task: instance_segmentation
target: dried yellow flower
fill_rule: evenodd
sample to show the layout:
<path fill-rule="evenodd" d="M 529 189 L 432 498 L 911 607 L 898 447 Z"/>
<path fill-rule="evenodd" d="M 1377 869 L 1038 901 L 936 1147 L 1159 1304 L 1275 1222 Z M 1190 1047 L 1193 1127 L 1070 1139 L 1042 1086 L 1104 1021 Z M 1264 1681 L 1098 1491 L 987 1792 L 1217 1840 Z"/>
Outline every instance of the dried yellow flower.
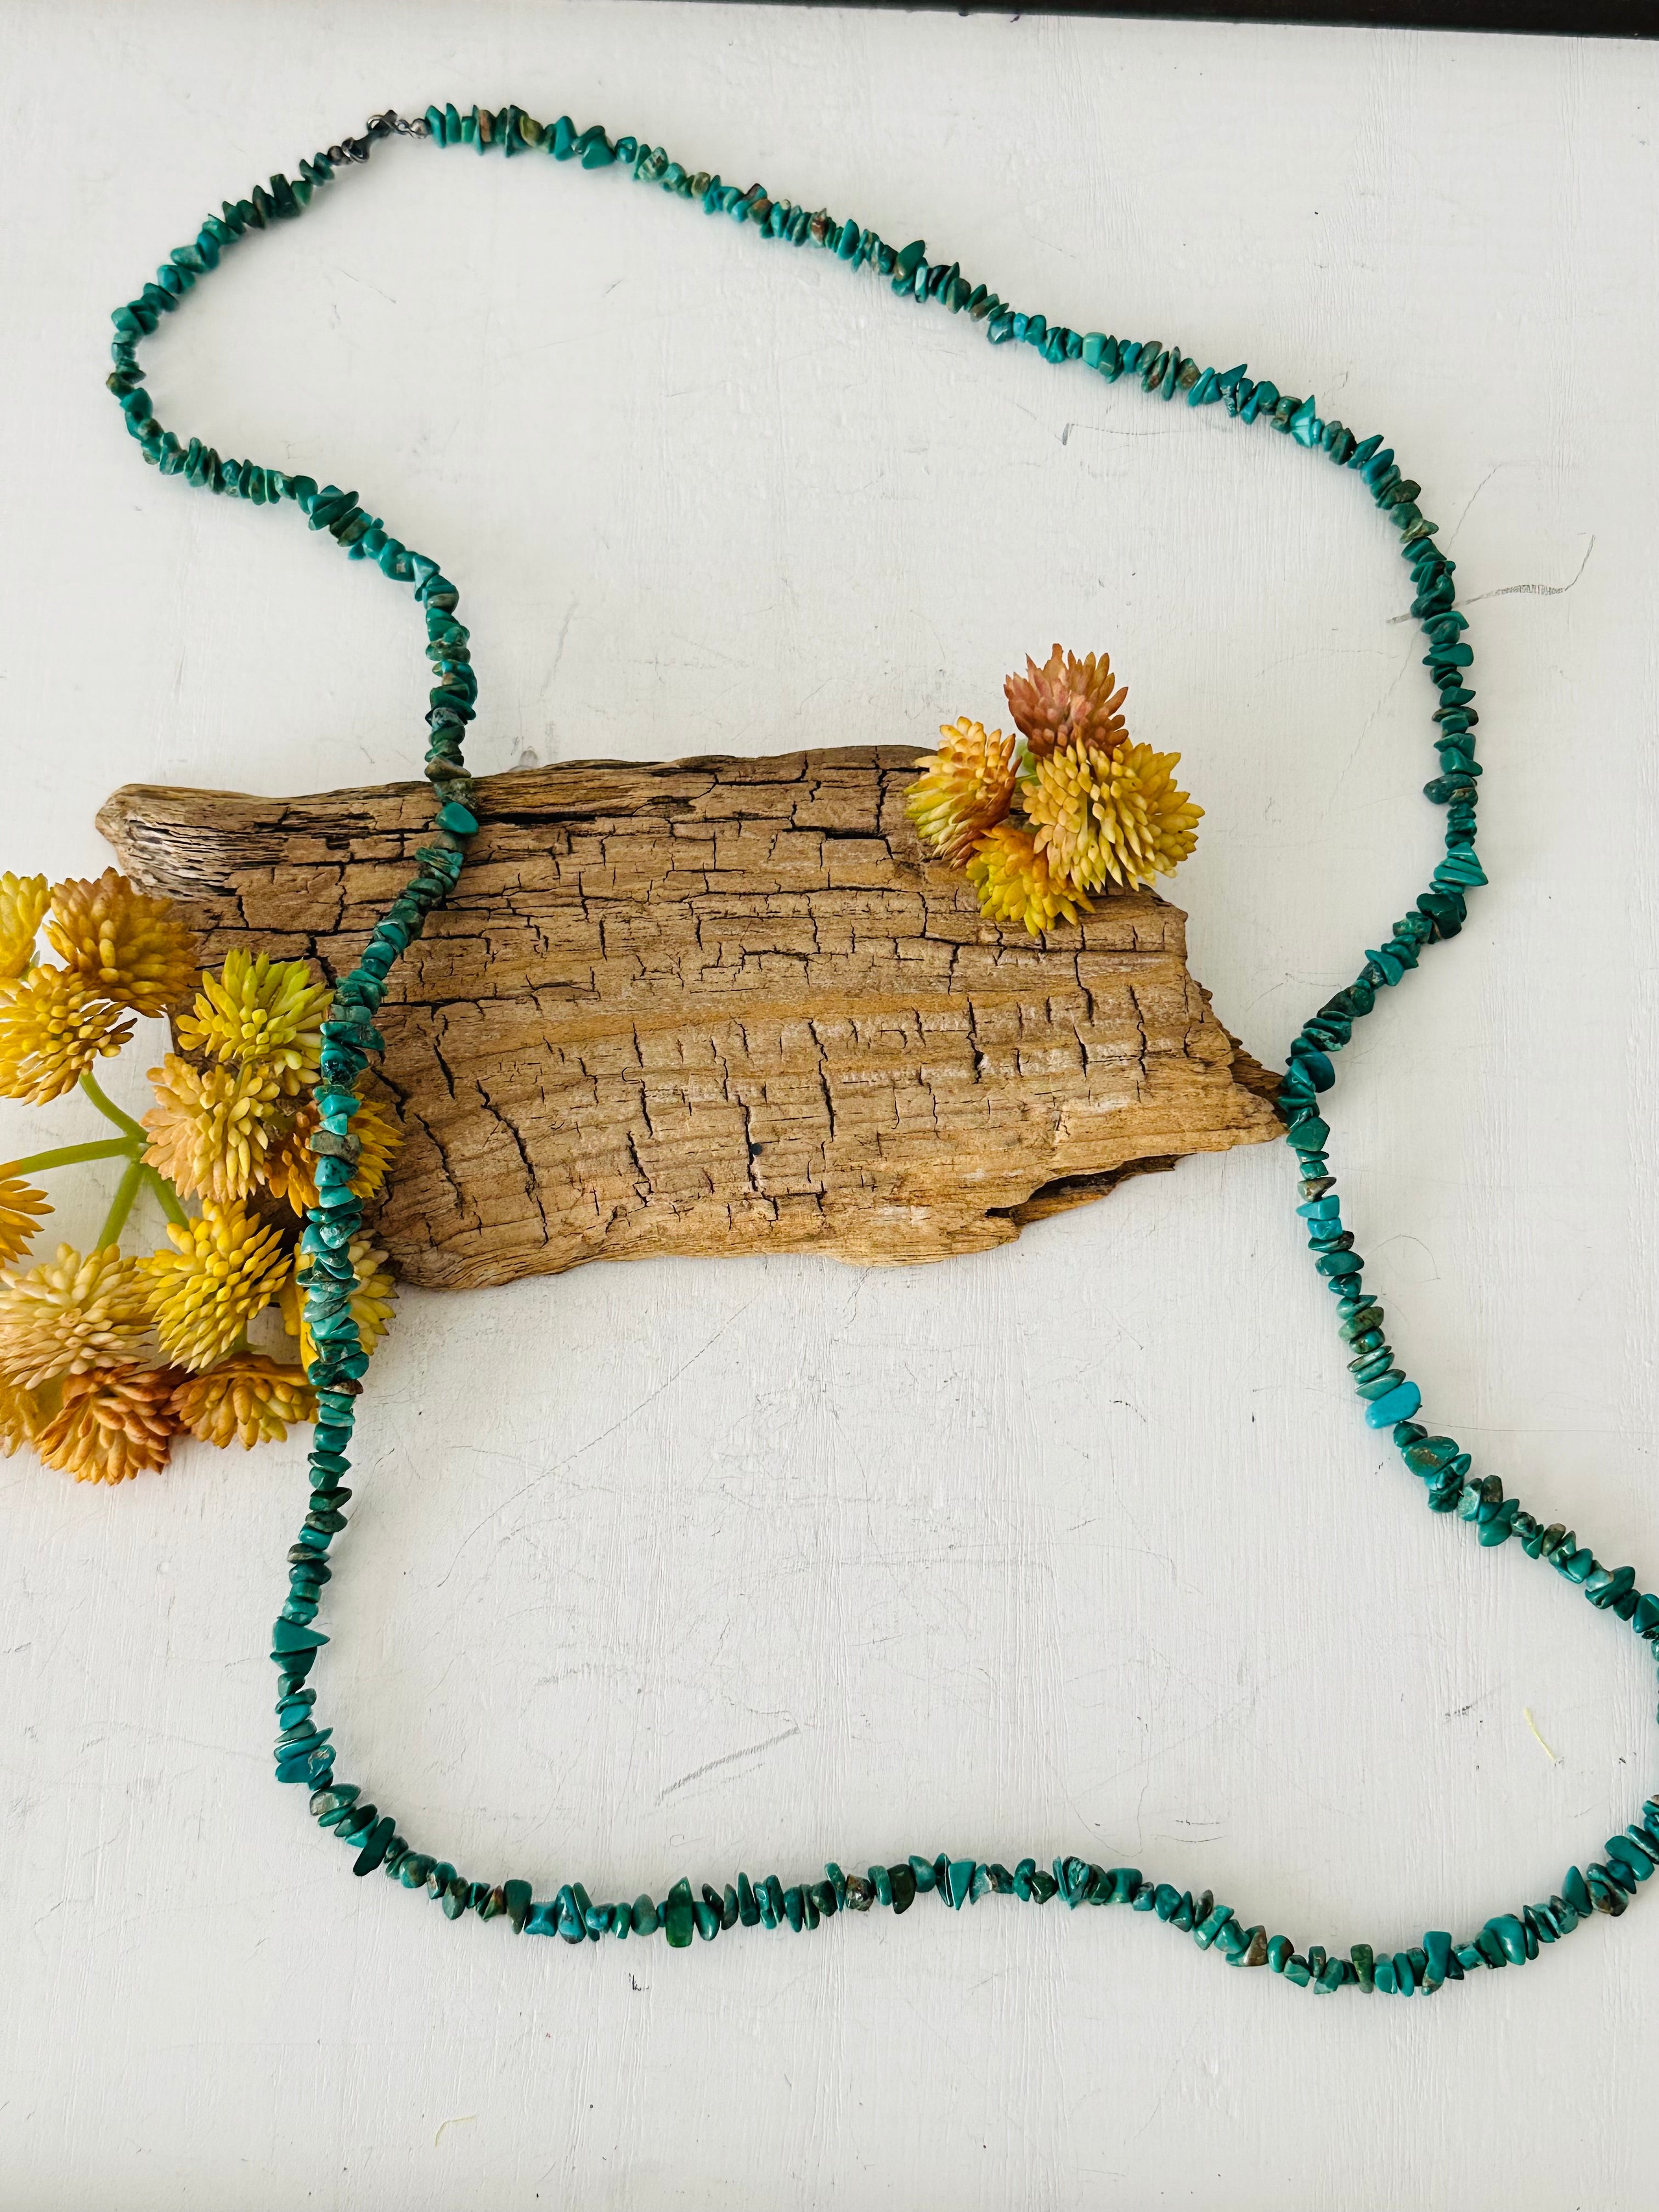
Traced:
<path fill-rule="evenodd" d="M 0 1170 L 0 1265 L 8 1264 L 21 1255 L 33 1241 L 39 1219 L 52 1210 L 46 1194 Z"/>
<path fill-rule="evenodd" d="M 0 978 L 11 979 L 21 975 L 32 963 L 37 936 L 51 895 L 45 875 L 21 878 L 10 872 L 0 873 Z"/>
<path fill-rule="evenodd" d="M 0 1274 L 0 1376 L 31 1389 L 57 1376 L 78 1374 L 96 1366 L 127 1364 L 140 1354 L 149 1322 L 148 1292 L 137 1264 L 112 1247 L 83 1256 L 67 1244 L 58 1246 L 56 1262 L 38 1267 L 25 1275 Z"/>
<path fill-rule="evenodd" d="M 273 1070 L 286 1094 L 295 1095 L 317 1079 L 321 1043 L 320 1027 L 332 998 L 329 987 L 316 981 L 305 961 L 276 962 L 236 949 L 228 955 L 220 975 L 204 975 L 191 1012 L 181 1017 L 177 1024 L 178 1040 L 185 1049 L 222 1062 L 262 1063 Z"/>
<path fill-rule="evenodd" d="M 300 1368 L 281 1364 L 260 1354 L 244 1352 L 233 1355 L 203 1374 L 183 1380 L 173 1393 L 173 1406 L 179 1425 L 199 1440 L 224 1449 L 239 1438 L 246 1449 L 264 1441 L 283 1441 L 289 1422 L 310 1422 L 315 1419 L 315 1396 Z"/>
<path fill-rule="evenodd" d="M 1109 656 L 1091 654 L 1079 660 L 1054 644 L 1048 661 L 1041 668 L 1028 656 L 1026 677 L 1009 676 L 1004 689 L 1014 720 L 1034 755 L 1042 756 L 1075 739 L 1109 748 L 1122 735 L 1126 725 L 1120 709 L 1127 690 L 1115 689 Z"/>
<path fill-rule="evenodd" d="M 1016 739 L 997 731 L 988 735 L 982 725 L 963 716 L 955 724 L 940 726 L 941 746 L 918 763 L 924 772 L 906 793 L 906 810 L 925 844 L 941 859 L 956 865 L 964 862 L 978 840 L 1006 814 L 1014 792 Z"/>
<path fill-rule="evenodd" d="M 1101 889 L 1109 878 L 1121 885 L 1150 885 L 1157 873 L 1170 873 L 1196 845 L 1194 825 L 1203 813 L 1173 782 L 1170 772 L 1181 757 L 1122 741 L 1108 751 L 1076 738 L 1031 760 L 1021 787 L 1024 809 L 1034 827 L 1035 848 L 1047 857 L 1053 876 L 1084 891 Z"/>
<path fill-rule="evenodd" d="M 76 1480 L 117 1484 L 143 1471 L 157 1471 L 167 1461 L 179 1425 L 172 1401 L 179 1378 L 176 1369 L 100 1368 L 72 1377 L 65 1383 L 60 1409 L 42 1425 L 34 1442 L 46 1465 L 75 1474 Z"/>
<path fill-rule="evenodd" d="M 131 1025 L 115 1006 L 94 994 L 80 976 L 50 965 L 36 967 L 21 977 L 0 981 L 0 1094 L 43 1105 L 70 1088 L 96 1059 L 118 1053 L 131 1035 Z"/>
<path fill-rule="evenodd" d="M 266 1178 L 269 1157 L 279 1141 L 290 1112 L 277 1077 L 261 1064 L 210 1067 L 204 1073 L 176 1054 L 168 1054 L 162 1067 L 149 1071 L 159 1103 L 143 1120 L 150 1139 L 145 1158 L 171 1181 L 180 1195 L 198 1194 L 221 1202 L 245 1198 Z"/>
<path fill-rule="evenodd" d="M 279 1293 L 290 1261 L 278 1230 L 250 1216 L 240 1203 L 207 1200 L 199 1218 L 182 1226 L 169 1224 L 167 1233 L 175 1249 L 161 1249 L 137 1264 L 148 1281 L 155 1327 L 163 1348 L 177 1363 L 198 1373 L 222 1358 L 240 1336 L 248 1322 Z"/>
<path fill-rule="evenodd" d="M 71 969 L 100 994 L 151 1018 L 183 1000 L 196 976 L 197 947 L 193 933 L 174 915 L 170 900 L 147 896 L 112 867 L 94 881 L 72 879 L 53 885 L 46 928 L 49 941 Z"/>
<path fill-rule="evenodd" d="M 0 1376 L 0 1456 L 9 1456 L 34 1439 L 41 1423 L 40 1407 L 33 1394 Z"/>
<path fill-rule="evenodd" d="M 313 1157 L 308 1149 L 310 1138 L 320 1121 L 315 1107 L 307 1100 L 279 1143 L 274 1146 L 265 1170 L 265 1178 L 273 1193 L 283 1196 L 295 1212 L 302 1213 L 317 1202 Z M 349 1186 L 355 1196 L 366 1200 L 374 1197 L 384 1185 L 391 1160 L 403 1142 L 403 1133 L 392 1112 L 377 1098 L 362 1099 L 351 1120 L 350 1133 L 362 1147 Z"/>
<path fill-rule="evenodd" d="M 363 1352 L 372 1352 L 383 1336 L 396 1304 L 396 1286 L 387 1267 L 387 1255 L 366 1236 L 352 1238 L 349 1249 L 356 1282 L 349 1304 Z M 317 1345 L 303 1319 L 303 1280 L 291 1277 L 283 1293 L 282 1313 L 288 1333 L 299 1338 L 301 1364 L 307 1370 L 316 1357 Z"/>
<path fill-rule="evenodd" d="M 1004 821 L 981 838 L 967 864 L 966 872 L 979 891 L 981 912 L 994 920 L 1023 924 L 1032 935 L 1052 927 L 1058 916 L 1075 923 L 1079 907 L 1088 911 L 1091 902 L 1076 888 L 1054 878 L 1044 854 L 1036 850 L 1030 833 L 1015 823 Z"/>

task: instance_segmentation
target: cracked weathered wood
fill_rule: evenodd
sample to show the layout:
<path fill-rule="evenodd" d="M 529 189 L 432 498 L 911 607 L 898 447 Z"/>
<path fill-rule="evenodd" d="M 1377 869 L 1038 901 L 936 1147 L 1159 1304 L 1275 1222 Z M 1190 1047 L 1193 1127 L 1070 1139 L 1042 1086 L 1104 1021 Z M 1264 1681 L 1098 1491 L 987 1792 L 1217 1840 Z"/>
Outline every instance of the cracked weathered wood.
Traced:
<path fill-rule="evenodd" d="M 765 758 L 570 763 L 482 780 L 479 835 L 457 895 L 398 965 L 380 1022 L 387 1043 L 382 1074 L 402 1109 L 407 1138 L 377 1230 L 407 1279 L 429 1286 L 489 1285 L 596 1258 L 814 1249 L 854 1261 L 912 1262 L 985 1249 L 1016 1237 L 1022 1224 L 1097 1195 L 1126 1176 L 1278 1133 L 1267 1076 L 1228 1037 L 1185 965 L 1183 915 L 1150 893 L 1107 896 L 1083 922 L 1035 940 L 985 922 L 962 875 L 923 860 L 902 805 L 915 753 L 860 748 Z M 130 874 L 188 906 L 215 963 L 236 943 L 343 972 L 409 872 L 431 803 L 425 785 L 409 784 L 280 800 L 128 786 L 107 801 L 98 820 Z"/>

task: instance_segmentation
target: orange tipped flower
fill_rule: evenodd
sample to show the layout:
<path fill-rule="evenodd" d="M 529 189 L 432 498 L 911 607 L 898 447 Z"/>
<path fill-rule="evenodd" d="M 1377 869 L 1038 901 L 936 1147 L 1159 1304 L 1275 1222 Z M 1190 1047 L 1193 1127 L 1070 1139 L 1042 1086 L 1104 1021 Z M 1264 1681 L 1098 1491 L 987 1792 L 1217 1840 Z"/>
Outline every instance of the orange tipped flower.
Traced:
<path fill-rule="evenodd" d="M 21 878 L 8 872 L 0 875 L 0 978 L 11 979 L 20 976 L 32 963 L 39 929 L 51 895 L 45 875 Z"/>
<path fill-rule="evenodd" d="M 1170 873 L 1194 848 L 1200 810 L 1174 785 L 1170 773 L 1180 756 L 1155 754 L 1150 747 L 1122 741 L 1108 751 L 1075 738 L 1031 761 L 1021 788 L 1024 808 L 1034 828 L 1035 843 L 1055 877 L 1082 890 L 1100 890 L 1109 879 L 1122 886 L 1150 885 L 1157 873 Z"/>
<path fill-rule="evenodd" d="M 71 1377 L 64 1385 L 60 1409 L 40 1427 L 34 1443 L 44 1464 L 74 1474 L 76 1480 L 117 1484 L 143 1471 L 156 1471 L 167 1462 L 178 1426 L 172 1400 L 179 1378 L 176 1369 L 100 1368 Z"/>
<path fill-rule="evenodd" d="M 42 1105 L 70 1089 L 96 1059 L 116 1054 L 131 1035 L 131 1023 L 124 1021 L 119 1010 L 70 971 L 48 965 L 35 967 L 19 978 L 0 981 L 0 1094 Z"/>
<path fill-rule="evenodd" d="M 145 1159 L 170 1180 L 181 1196 L 197 1194 L 222 1202 L 243 1199 L 265 1180 L 269 1158 L 287 1121 L 289 1109 L 277 1077 L 258 1064 L 211 1067 L 204 1073 L 176 1054 L 168 1054 L 162 1067 L 149 1071 L 159 1103 L 143 1120 L 150 1139 Z"/>
<path fill-rule="evenodd" d="M 1016 740 L 997 731 L 988 735 L 982 725 L 963 716 L 953 725 L 940 726 L 941 745 L 918 763 L 924 772 L 906 794 L 906 810 L 925 844 L 941 859 L 956 865 L 963 863 L 979 839 L 1006 814 L 1014 792 Z"/>
<path fill-rule="evenodd" d="M 362 1351 L 372 1352 L 383 1336 L 395 1305 L 396 1285 L 386 1265 L 387 1255 L 366 1236 L 351 1240 L 349 1250 L 356 1280 L 349 1308 L 356 1322 Z M 316 1343 L 303 1319 L 302 1300 L 303 1279 L 290 1278 L 282 1298 L 283 1318 L 289 1334 L 298 1336 L 302 1364 L 308 1370 L 316 1356 Z"/>
<path fill-rule="evenodd" d="M 1046 856 L 1036 849 L 1030 833 L 1013 823 L 999 823 L 980 841 L 967 865 L 966 873 L 979 890 L 981 912 L 997 921 L 1021 924 L 1033 935 L 1053 927 L 1058 917 L 1075 923 L 1079 907 L 1089 910 L 1091 902 L 1082 892 L 1054 876 Z"/>
<path fill-rule="evenodd" d="M 0 1265 L 6 1265 L 21 1255 L 33 1241 L 40 1218 L 52 1211 L 46 1194 L 22 1181 L 0 1172 Z"/>
<path fill-rule="evenodd" d="M 266 1167 L 265 1178 L 273 1193 L 282 1196 L 296 1213 L 305 1212 L 317 1202 L 313 1157 L 308 1141 L 319 1123 L 316 1109 L 308 1100 L 295 1115 L 290 1127 L 273 1148 Z M 403 1133 L 392 1113 L 381 1101 L 372 1097 L 362 1099 L 352 1116 L 349 1133 L 362 1148 L 349 1186 L 356 1196 L 366 1200 L 374 1197 L 384 1186 L 391 1160 L 403 1142 Z"/>
<path fill-rule="evenodd" d="M 9 1456 L 34 1439 L 41 1423 L 41 1411 L 33 1394 L 0 1376 L 0 1456 Z"/>
<path fill-rule="evenodd" d="M 177 1022 L 178 1040 L 184 1048 L 223 1062 L 261 1063 L 275 1073 L 285 1093 L 295 1096 L 317 1079 L 321 1043 L 320 1026 L 332 999 L 329 987 L 317 981 L 304 961 L 277 962 L 233 949 L 218 976 L 204 975 L 192 1009 Z"/>
<path fill-rule="evenodd" d="M 125 1365 L 138 1358 L 150 1319 L 145 1285 L 136 1262 L 124 1257 L 114 1246 L 83 1257 L 65 1243 L 58 1248 L 56 1261 L 21 1276 L 0 1275 L 0 1375 L 26 1389 L 36 1388 L 55 1377 L 76 1375 L 99 1365 Z"/>
<path fill-rule="evenodd" d="M 149 1283 L 156 1332 L 164 1350 L 179 1364 L 196 1373 L 210 1367 L 224 1356 L 241 1335 L 248 1322 L 279 1293 L 290 1263 L 279 1231 L 251 1217 L 239 1202 L 221 1203 L 204 1200 L 201 1218 L 182 1227 L 169 1224 L 167 1233 L 175 1249 L 159 1250 L 137 1264 Z"/>
<path fill-rule="evenodd" d="M 310 1422 L 315 1419 L 315 1396 L 300 1368 L 281 1364 L 262 1355 L 243 1352 L 231 1356 L 204 1374 L 185 1379 L 174 1390 L 172 1407 L 179 1425 L 199 1440 L 224 1449 L 239 1438 L 246 1449 L 263 1442 L 283 1440 L 289 1422 Z"/>
<path fill-rule="evenodd" d="M 112 867 L 94 882 L 73 879 L 53 885 L 46 927 L 48 941 L 91 990 L 146 1016 L 155 1017 L 182 1000 L 195 977 L 197 946 L 191 932 L 174 916 L 170 901 L 144 895 Z"/>
<path fill-rule="evenodd" d="M 1074 739 L 1109 747 L 1123 733 L 1125 723 L 1120 709 L 1127 690 L 1116 687 L 1108 656 L 1090 654 L 1081 661 L 1054 644 L 1048 661 L 1040 669 L 1028 656 L 1026 677 L 1009 676 L 1004 689 L 1014 720 L 1034 755 L 1042 756 Z"/>

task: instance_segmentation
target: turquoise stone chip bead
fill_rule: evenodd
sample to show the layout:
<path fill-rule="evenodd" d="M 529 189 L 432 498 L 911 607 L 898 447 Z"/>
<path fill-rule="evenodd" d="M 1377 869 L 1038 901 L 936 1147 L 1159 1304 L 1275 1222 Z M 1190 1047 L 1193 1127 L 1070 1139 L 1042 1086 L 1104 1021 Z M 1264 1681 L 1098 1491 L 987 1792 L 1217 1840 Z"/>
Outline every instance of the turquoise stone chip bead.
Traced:
<path fill-rule="evenodd" d="M 353 1875 L 362 1877 L 374 1871 L 384 1860 L 395 1832 L 395 1822 L 389 1815 L 379 1820 L 368 1832 L 352 1868 Z"/>
<path fill-rule="evenodd" d="M 1424 1937 L 1425 1969 L 1422 1986 L 1431 1992 L 1438 1989 L 1448 1977 L 1451 1954 L 1451 1940 L 1448 1931 L 1428 1931 Z"/>
<path fill-rule="evenodd" d="M 1218 1954 L 1227 1959 L 1230 1964 L 1237 1964 L 1244 1954 L 1249 1944 L 1249 1935 L 1229 1911 L 1226 1917 L 1214 1931 L 1212 1942 Z M 1194 1930 L 1194 1941 L 1199 1933 Z"/>
<path fill-rule="evenodd" d="M 538 1900 L 531 1903 L 522 1931 L 532 1936 L 553 1936 L 558 1933 L 556 1904 L 549 1900 Z"/>
<path fill-rule="evenodd" d="M 1222 1928 L 1233 1919 L 1231 1908 L 1224 1906 L 1216 1906 L 1192 1929 L 1193 1940 L 1200 1949 L 1207 1949 L 1216 1940 Z"/>
<path fill-rule="evenodd" d="M 1496 1917 L 1486 1923 L 1486 1930 L 1498 1942 L 1507 1963 L 1525 1963 L 1527 1955 L 1524 1929 L 1521 1920 L 1510 1913 Z"/>
<path fill-rule="evenodd" d="M 1270 1971 L 1277 1974 L 1284 1973 L 1294 1951 L 1292 1940 L 1282 1935 L 1277 1935 L 1268 1940 L 1267 1947 L 1267 1962 Z"/>
<path fill-rule="evenodd" d="M 1409 1419 L 1417 1410 L 1421 1401 L 1420 1389 L 1414 1382 L 1407 1381 L 1389 1395 L 1369 1404 L 1365 1409 L 1365 1420 L 1374 1429 L 1389 1427 L 1397 1422 Z"/>
<path fill-rule="evenodd" d="M 690 1881 L 683 1876 L 672 1888 L 663 1907 L 662 1924 L 670 1948 L 688 1948 L 693 1939 L 694 1918 Z"/>
<path fill-rule="evenodd" d="M 942 1895 L 953 1909 L 958 1909 L 970 1899 L 975 1864 L 971 1859 L 949 1862 L 945 1882 L 941 1886 Z"/>
<path fill-rule="evenodd" d="M 1610 1863 L 1617 1871 L 1626 1867 L 1636 1882 L 1645 1882 L 1654 1871 L 1654 1860 L 1626 1835 L 1621 1834 L 1609 1839 L 1605 1846 Z"/>

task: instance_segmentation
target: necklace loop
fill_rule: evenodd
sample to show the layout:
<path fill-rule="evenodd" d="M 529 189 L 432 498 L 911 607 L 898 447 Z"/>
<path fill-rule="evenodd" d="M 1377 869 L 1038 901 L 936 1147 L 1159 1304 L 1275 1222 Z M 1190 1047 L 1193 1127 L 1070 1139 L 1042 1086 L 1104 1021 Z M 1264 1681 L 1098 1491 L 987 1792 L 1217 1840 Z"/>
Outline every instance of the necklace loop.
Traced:
<path fill-rule="evenodd" d="M 663 1899 L 595 1905 L 577 1881 L 538 1903 L 526 1881 L 473 1879 L 410 1844 L 355 1783 L 337 1782 L 331 1730 L 317 1727 L 310 1674 L 327 1637 L 315 1628 L 333 1540 L 345 1528 L 350 1444 L 368 1361 L 349 1310 L 350 1241 L 363 1218 L 337 1157 L 359 1103 L 352 1087 L 382 1045 L 374 1018 L 396 960 L 453 890 L 479 820 L 461 746 L 477 692 L 457 589 L 431 558 L 405 547 L 349 490 L 181 441 L 155 418 L 137 361 L 137 345 L 246 232 L 298 216 L 343 165 L 367 163 L 374 142 L 395 135 L 612 168 L 748 228 L 760 240 L 822 247 L 854 271 L 874 271 L 899 295 L 979 323 L 993 346 L 1017 340 L 1109 383 L 1133 377 L 1147 396 L 1263 424 L 1361 483 L 1398 533 L 1439 704 L 1433 716 L 1438 770 L 1424 792 L 1444 813 L 1443 853 L 1411 908 L 1365 956 L 1357 977 L 1310 1014 L 1293 1043 L 1278 1097 L 1299 1174 L 1297 1212 L 1328 1290 L 1368 1425 L 1388 1435 L 1436 1513 L 1469 1523 L 1483 1548 L 1517 1542 L 1649 1645 L 1659 1644 L 1659 1595 L 1639 1594 L 1633 1568 L 1608 1569 L 1559 1522 L 1545 1527 L 1451 1438 L 1420 1423 L 1421 1389 L 1397 1364 L 1329 1173 L 1324 1103 L 1354 1024 L 1465 923 L 1470 894 L 1487 882 L 1474 848 L 1479 778 L 1468 623 L 1455 605 L 1454 560 L 1439 550 L 1419 492 L 1378 434 L 1363 438 L 1248 368 L 1201 367 L 1176 346 L 1075 331 L 1010 305 L 915 240 L 896 249 L 872 229 L 683 165 L 636 137 L 538 121 L 516 106 L 460 113 L 452 103 L 406 121 L 388 107 L 351 137 L 209 216 L 136 297 L 114 311 L 112 390 L 146 461 L 194 486 L 267 506 L 294 506 L 355 560 L 371 559 L 422 607 L 433 670 L 426 766 L 435 810 L 416 867 L 337 990 L 322 1035 L 317 1204 L 307 1213 L 299 1259 L 318 1407 L 307 1512 L 289 1557 L 289 1595 L 273 1627 L 271 1656 L 278 1669 L 276 1779 L 307 1785 L 317 1823 L 351 1845 L 357 1875 L 377 1869 L 438 1900 L 452 1920 L 468 1911 L 573 1943 L 663 1931 L 676 1948 L 738 1924 L 812 1928 L 841 1911 L 907 1910 L 918 1893 L 934 1890 L 955 1909 L 994 1893 L 1038 1903 L 1125 1905 L 1169 1923 L 1238 1966 L 1261 1966 L 1320 1995 L 1346 1987 L 1408 1995 L 1536 1957 L 1595 1911 L 1617 1917 L 1659 1864 L 1659 1796 L 1584 1870 L 1571 1866 L 1549 1899 L 1495 1914 L 1467 1942 L 1438 1929 L 1392 1954 L 1356 1942 L 1346 1958 L 1274 1935 L 1212 1897 L 1071 1856 L 1016 1865 L 941 1852 L 848 1875 L 830 1860 L 820 1881 L 674 1884 Z"/>

